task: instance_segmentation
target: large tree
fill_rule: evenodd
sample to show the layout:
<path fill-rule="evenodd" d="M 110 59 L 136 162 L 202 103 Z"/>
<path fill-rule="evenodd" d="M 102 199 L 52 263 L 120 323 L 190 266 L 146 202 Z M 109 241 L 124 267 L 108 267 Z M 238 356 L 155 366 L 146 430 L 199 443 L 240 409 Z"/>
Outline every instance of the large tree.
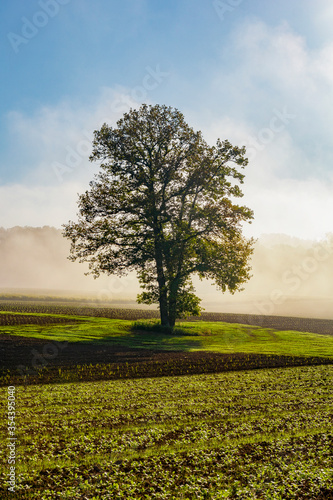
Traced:
<path fill-rule="evenodd" d="M 250 277 L 249 258 L 253 250 L 253 240 L 243 238 L 241 222 L 252 220 L 254 214 L 249 208 L 235 204 L 235 199 L 243 196 L 239 186 L 245 176 L 239 171 L 246 166 L 245 149 L 233 146 L 227 141 L 217 140 L 216 146 L 209 146 L 204 140 L 200 131 L 196 132 L 185 122 L 183 114 L 172 107 L 143 105 L 137 110 L 131 110 L 118 121 L 116 129 L 105 124 L 94 133 L 93 150 L 89 160 L 101 162 L 99 172 L 90 184 L 90 189 L 79 197 L 79 220 L 64 225 L 64 235 L 72 241 L 70 260 L 88 261 L 91 274 L 97 277 L 102 273 L 123 275 L 134 269 L 144 292 L 137 297 L 140 303 L 159 304 L 162 325 L 173 327 L 177 318 L 187 314 L 200 315 L 200 299 L 195 296 L 191 276 L 196 273 L 200 278 L 212 279 L 220 291 L 236 292 Z"/>

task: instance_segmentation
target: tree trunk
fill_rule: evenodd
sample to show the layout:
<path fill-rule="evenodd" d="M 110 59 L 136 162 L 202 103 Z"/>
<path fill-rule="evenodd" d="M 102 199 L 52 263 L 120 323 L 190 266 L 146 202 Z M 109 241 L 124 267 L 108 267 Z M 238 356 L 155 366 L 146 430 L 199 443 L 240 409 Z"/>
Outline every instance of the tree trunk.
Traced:
<path fill-rule="evenodd" d="M 160 289 L 160 296 L 159 300 L 160 310 L 161 325 L 169 327 L 170 326 L 171 326 L 169 321 L 168 308 L 167 295 L 166 288 L 165 286 L 161 288 Z"/>
<path fill-rule="evenodd" d="M 179 282 L 176 278 L 176 280 L 172 282 L 170 287 L 169 306 L 169 315 L 168 313 L 170 327 L 173 328 L 175 324 L 176 318 L 177 302 L 177 298 L 179 286 Z"/>
<path fill-rule="evenodd" d="M 157 278 L 159 289 L 159 301 L 160 309 L 161 325 L 169 327 L 168 306 L 167 292 L 167 288 L 165 278 L 163 267 L 163 258 L 161 250 L 156 237 L 155 242 L 155 257 L 157 272 Z"/>
<path fill-rule="evenodd" d="M 173 304 L 170 304 L 169 313 L 169 325 L 172 329 L 175 325 L 176 317 L 176 309 L 175 304 L 173 307 Z"/>

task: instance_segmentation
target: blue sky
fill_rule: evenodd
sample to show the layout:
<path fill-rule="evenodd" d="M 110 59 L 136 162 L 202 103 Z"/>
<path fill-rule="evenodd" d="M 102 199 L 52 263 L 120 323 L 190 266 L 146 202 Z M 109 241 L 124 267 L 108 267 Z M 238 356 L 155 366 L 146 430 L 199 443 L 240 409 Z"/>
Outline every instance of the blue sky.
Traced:
<path fill-rule="evenodd" d="M 333 7 L 329 0 L 302 0 L 271 2 L 260 0 L 183 0 L 163 2 L 143 0 L 106 1 L 68 0 L 11 1 L 3 0 L 0 5 L 2 89 L 0 103 L 0 227 L 53 225 L 57 227 L 75 217 L 77 194 L 86 189 L 97 167 L 88 161 L 93 131 L 106 121 L 112 126 L 130 106 L 137 107 L 143 102 L 165 104 L 181 109 L 190 125 L 200 130 L 211 145 L 219 137 L 247 147 L 250 161 L 246 171 L 244 203 L 255 210 L 255 222 L 245 229 L 247 235 L 259 236 L 264 233 L 282 233 L 307 239 L 319 239 L 332 230 L 333 196 L 333 37 L 332 33 Z"/>

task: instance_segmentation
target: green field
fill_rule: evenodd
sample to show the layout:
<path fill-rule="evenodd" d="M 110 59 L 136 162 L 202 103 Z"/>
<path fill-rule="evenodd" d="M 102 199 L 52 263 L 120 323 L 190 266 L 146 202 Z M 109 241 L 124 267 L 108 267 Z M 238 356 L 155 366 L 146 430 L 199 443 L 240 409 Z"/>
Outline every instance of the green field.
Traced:
<path fill-rule="evenodd" d="M 45 308 L 45 314 L 29 312 L 0 313 L 0 340 L 12 334 L 17 339 L 33 338 L 47 343 L 67 341 L 73 346 L 121 346 L 125 349 L 155 349 L 171 356 L 163 368 L 160 361 L 129 365 L 123 363 L 118 373 L 114 365 L 101 364 L 82 366 L 73 358 L 72 368 L 44 367 L 31 386 L 32 375 L 16 384 L 16 481 L 16 494 L 7 492 L 8 466 L 8 448 L 2 447 L 0 498 L 39 499 L 112 500 L 158 499 L 162 500 L 209 499 L 316 500 L 333 498 L 333 336 L 304 332 L 286 331 L 239 324 L 197 321 L 179 323 L 175 334 L 155 333 L 146 330 L 147 322 L 133 327 L 133 320 L 85 316 L 76 314 L 55 315 Z M 173 360 L 171 350 L 177 354 L 204 353 L 203 373 L 186 375 L 197 368 L 193 358 Z M 9 437 L 6 416 L 0 426 L 1 440 L 4 444 Z M 0 387 L 2 413 L 6 415 L 7 389 Z M 264 368 L 267 361 L 283 361 L 284 368 Z M 14 379 L 14 370 L 1 376 L 8 386 Z M 225 356 L 219 366 L 214 358 L 219 353 Z M 318 366 L 287 366 L 304 362 Z M 72 384 L 74 374 L 80 381 Z M 40 383 L 49 377 L 50 384 Z M 148 375 L 153 367 L 154 377 Z"/>
<path fill-rule="evenodd" d="M 174 335 L 131 330 L 132 321 L 126 320 L 67 315 L 58 315 L 54 317 L 77 319 L 79 323 L 66 325 L 58 324 L 45 326 L 33 324 L 0 326 L 0 334 L 20 335 L 53 341 L 86 342 L 112 343 L 132 348 L 145 348 L 163 350 L 198 351 L 208 351 L 225 353 L 238 352 L 268 354 L 279 354 L 295 356 L 314 356 L 333 357 L 333 336 L 314 334 L 309 332 L 281 331 L 260 327 L 220 322 L 207 322 L 201 321 L 177 323 L 175 327 L 183 331 L 179 334 L 175 333 Z M 43 315 L 30 313 L 29 316 L 43 317 Z M 6 313 L 0 311 L 0 316 Z M 11 313 L 14 317 L 16 313 Z"/>
<path fill-rule="evenodd" d="M 16 395 L 19 412 L 17 423 L 19 440 L 18 451 L 18 498 L 125 499 L 280 499 L 307 499 L 332 498 L 323 495 L 333 491 L 332 417 L 333 403 L 333 366 L 318 366 L 203 375 L 108 381 L 92 383 L 19 387 Z M 6 428 L 2 425 L 1 438 L 6 439 Z M 7 390 L 1 389 L 3 403 Z M 6 472 L 6 464 L 2 469 L 3 479 Z M 6 498 L 3 485 L 2 498 Z M 1 457 L 5 463 L 4 451 Z"/>

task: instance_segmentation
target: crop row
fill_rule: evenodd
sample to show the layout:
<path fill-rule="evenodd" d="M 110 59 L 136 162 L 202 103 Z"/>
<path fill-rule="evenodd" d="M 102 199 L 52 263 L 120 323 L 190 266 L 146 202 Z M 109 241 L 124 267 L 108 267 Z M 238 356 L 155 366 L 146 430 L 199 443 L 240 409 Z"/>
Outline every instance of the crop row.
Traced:
<path fill-rule="evenodd" d="M 0 313 L 0 326 L 6 326 L 25 325 L 32 324 L 39 325 L 58 324 L 75 323 L 79 321 L 79 320 L 72 318 L 65 318 L 60 316 L 34 315 L 24 314 L 20 314 Z"/>
<path fill-rule="evenodd" d="M 80 316 L 84 316 L 103 317 L 113 319 L 122 319 L 135 320 L 145 318 L 147 319 L 159 317 L 158 311 L 150 310 L 128 309 L 123 309 L 99 307 L 78 306 L 55 304 L 24 303 L 16 302 L 0 302 L 0 311 L 7 311 L 27 313 L 50 314 L 56 314 Z"/>
<path fill-rule="evenodd" d="M 125 500 L 136 500 L 152 498 L 159 500 L 208 500 L 220 500 L 225 499 L 236 500 L 333 500 L 333 483 L 329 468 L 333 466 L 332 453 L 329 442 L 333 438 L 332 434 L 323 433 L 314 436 L 282 439 L 272 443 L 264 442 L 242 445 L 225 449 L 217 449 L 141 459 L 127 460 L 101 464 L 97 463 L 68 466 L 57 466 L 40 470 L 31 469 L 29 473 L 21 475 L 20 499 L 54 499 Z M 4 499 L 8 498 L 2 485 L 0 489 Z"/>
<path fill-rule="evenodd" d="M 72 435 L 69 429 L 63 428 L 63 432 L 58 441 L 49 438 L 46 434 L 39 436 L 33 441 L 22 436 L 21 443 L 24 447 L 26 455 L 25 467 L 33 467 L 36 455 L 40 454 L 51 461 L 55 458 L 66 461 L 84 459 L 87 454 L 97 455 L 112 456 L 114 460 L 124 459 L 130 454 L 140 457 L 151 456 L 157 452 L 173 448 L 192 451 L 205 447 L 213 448 L 227 446 L 231 443 L 270 439 L 269 436 L 278 436 L 286 434 L 300 434 L 311 429 L 312 433 L 332 428 L 332 412 L 330 408 L 323 408 L 320 413 L 316 410 L 299 410 L 295 413 L 288 411 L 280 412 L 278 419 L 275 411 L 267 411 L 263 414 L 245 418 L 220 416 L 213 418 L 190 419 L 186 421 L 161 423 L 133 425 L 133 423 L 117 428 L 111 418 L 107 418 L 106 413 L 102 411 L 101 419 L 106 427 L 106 432 L 91 433 L 85 424 L 80 433 L 72 442 Z M 44 426 L 44 432 L 51 430 L 51 426 Z M 54 431 L 60 432 L 59 424 Z"/>
<path fill-rule="evenodd" d="M 135 362 L 78 364 L 74 359 L 72 366 L 45 366 L 32 369 L 28 367 L 12 370 L 1 370 L 0 375 L 0 386 L 13 385 L 32 385 L 46 383 L 83 382 L 91 381 L 125 379 L 173 376 L 196 374 L 251 370 L 257 369 L 299 366 L 333 365 L 333 359 L 317 357 L 288 356 L 234 353 L 230 354 L 220 354 L 199 352 L 170 357 L 161 355 L 159 360 L 147 360 Z"/>

